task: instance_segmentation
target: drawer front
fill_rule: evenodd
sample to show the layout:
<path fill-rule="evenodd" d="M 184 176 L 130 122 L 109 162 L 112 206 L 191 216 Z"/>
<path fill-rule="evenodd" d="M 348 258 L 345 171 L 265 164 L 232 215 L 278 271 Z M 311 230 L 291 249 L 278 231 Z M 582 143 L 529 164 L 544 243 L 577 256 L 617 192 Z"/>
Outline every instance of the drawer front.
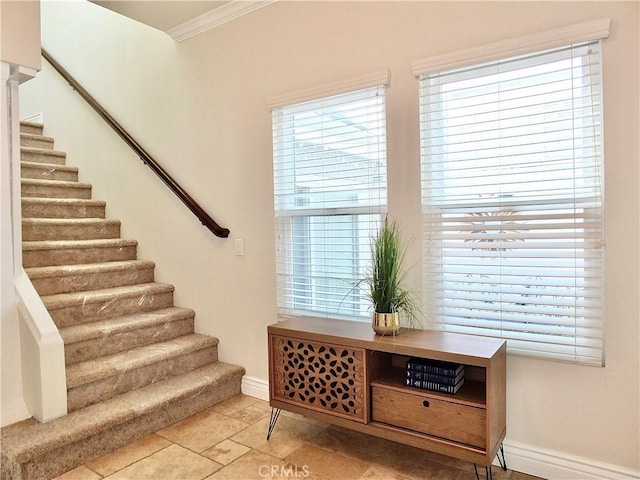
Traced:
<path fill-rule="evenodd" d="M 485 449 L 486 445 L 486 409 L 462 405 L 410 392 L 402 392 L 377 386 L 372 388 L 372 418 L 376 421 L 412 430 L 418 432 Z"/>
<path fill-rule="evenodd" d="M 271 341 L 272 355 L 272 397 L 278 400 L 354 420 L 365 422 L 365 407 L 367 400 L 365 400 L 364 369 L 364 350 L 349 348 L 312 341 L 277 336 L 273 336 Z"/>

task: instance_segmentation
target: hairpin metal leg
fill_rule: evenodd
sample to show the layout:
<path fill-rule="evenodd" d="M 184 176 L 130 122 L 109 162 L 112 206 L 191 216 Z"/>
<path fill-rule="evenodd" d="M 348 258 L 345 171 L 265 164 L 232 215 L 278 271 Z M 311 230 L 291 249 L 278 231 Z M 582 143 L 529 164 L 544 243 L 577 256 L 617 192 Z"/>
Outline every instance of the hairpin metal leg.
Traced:
<path fill-rule="evenodd" d="M 503 447 L 503 444 L 501 444 L 499 450 L 497 454 L 497 458 L 499 463 L 501 467 L 504 471 L 507 471 L 507 467 L 506 460 Z M 500 454 L 502 454 L 502 459 L 500 458 Z"/>
<path fill-rule="evenodd" d="M 493 480 L 491 467 L 490 465 L 485 467 L 485 476 L 486 480 Z M 476 464 L 474 464 L 474 468 L 476 477 L 477 480 L 481 480 L 480 477 Z"/>
<path fill-rule="evenodd" d="M 267 434 L 267 440 L 269 440 L 272 433 L 274 429 L 278 419 L 281 412 L 282 411 L 278 408 L 272 407 Z"/>

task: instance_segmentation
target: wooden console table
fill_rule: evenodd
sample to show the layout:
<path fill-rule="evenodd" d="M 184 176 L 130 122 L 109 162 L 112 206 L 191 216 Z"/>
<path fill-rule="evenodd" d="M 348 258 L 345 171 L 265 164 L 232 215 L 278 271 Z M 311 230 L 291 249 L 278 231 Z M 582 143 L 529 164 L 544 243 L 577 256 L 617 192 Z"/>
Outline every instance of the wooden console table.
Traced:
<path fill-rule="evenodd" d="M 488 478 L 491 474 L 490 465 L 500 450 L 506 431 L 506 344 L 504 340 L 428 330 L 402 330 L 398 336 L 376 336 L 368 323 L 301 317 L 268 326 L 270 404 L 274 409 L 267 437 L 271 435 L 281 409 L 313 417 L 326 422 L 488 467 Z M 404 364 L 409 357 L 415 357 L 465 364 L 465 381 L 461 389 L 453 395 L 404 386 Z M 503 450 L 501 464 L 506 469 Z"/>

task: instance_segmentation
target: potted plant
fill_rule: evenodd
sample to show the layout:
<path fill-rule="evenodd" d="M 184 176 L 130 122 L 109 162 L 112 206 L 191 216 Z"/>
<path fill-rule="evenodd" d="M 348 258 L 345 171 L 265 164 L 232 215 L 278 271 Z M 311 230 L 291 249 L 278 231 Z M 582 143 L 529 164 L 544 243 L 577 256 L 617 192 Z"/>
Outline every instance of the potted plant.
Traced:
<path fill-rule="evenodd" d="M 400 327 L 399 315 L 402 314 L 408 321 L 410 325 L 419 323 L 417 316 L 419 311 L 412 293 L 403 286 L 406 275 L 403 265 L 406 249 L 402 242 L 400 230 L 396 221 L 389 222 L 386 218 L 378 234 L 372 240 L 371 246 L 372 254 L 372 265 L 370 276 L 364 279 L 370 289 L 368 293 L 374 308 L 372 327 L 376 334 L 382 335 L 399 333 Z"/>

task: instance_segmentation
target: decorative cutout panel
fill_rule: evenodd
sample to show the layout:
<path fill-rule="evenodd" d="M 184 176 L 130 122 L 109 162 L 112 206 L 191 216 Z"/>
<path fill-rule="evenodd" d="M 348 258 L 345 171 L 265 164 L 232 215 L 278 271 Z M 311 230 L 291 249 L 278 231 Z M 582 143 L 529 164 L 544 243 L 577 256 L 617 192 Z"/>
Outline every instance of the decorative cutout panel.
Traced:
<path fill-rule="evenodd" d="M 365 395 L 363 358 L 365 351 L 315 342 L 274 336 L 272 345 L 273 351 L 273 398 L 353 419 L 365 420 Z"/>

